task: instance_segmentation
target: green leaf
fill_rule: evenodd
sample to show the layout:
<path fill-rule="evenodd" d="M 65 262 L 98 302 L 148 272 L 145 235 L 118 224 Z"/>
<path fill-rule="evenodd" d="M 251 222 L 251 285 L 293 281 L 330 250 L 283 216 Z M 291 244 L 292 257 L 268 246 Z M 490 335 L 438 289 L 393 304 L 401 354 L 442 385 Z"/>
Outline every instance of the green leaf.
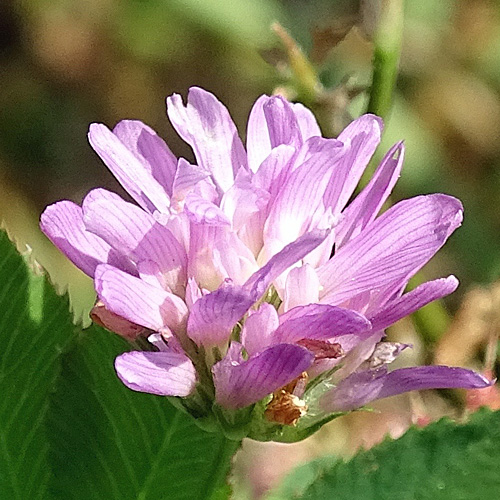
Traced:
<path fill-rule="evenodd" d="M 231 458 L 240 444 L 214 434 L 208 434 L 198 428 L 191 417 L 176 409 L 164 398 L 131 392 L 120 383 L 113 369 L 114 357 L 130 347 L 122 339 L 95 326 L 85 331 L 73 324 L 67 296 L 58 296 L 38 266 L 19 254 L 4 232 L 0 234 L 0 341 L 0 498 L 8 500 L 89 499 L 117 500 L 192 499 L 228 498 L 230 491 L 224 484 Z"/>
<path fill-rule="evenodd" d="M 226 500 L 232 498 L 232 488 L 230 484 L 227 483 L 216 489 L 213 493 L 210 498 L 210 500 Z"/>
<path fill-rule="evenodd" d="M 500 491 L 500 413 L 483 410 L 475 414 L 467 424 L 459 425 L 444 419 L 423 429 L 412 428 L 399 440 L 388 440 L 368 451 L 361 452 L 348 462 L 321 463 L 315 471 L 315 480 L 305 479 L 305 488 L 296 490 L 295 494 L 274 492 L 270 497 L 274 500 L 287 499 L 321 500 L 325 499 L 348 500 L 479 500 L 498 498 Z M 304 473 L 300 469 L 291 475 Z"/>
<path fill-rule="evenodd" d="M 113 366 L 114 357 L 128 348 L 127 344 L 121 339 L 93 325 L 82 333 L 63 359 L 62 377 L 52 401 L 49 426 L 52 439 L 52 458 L 55 474 L 52 488 L 57 498 L 72 499 L 132 500 L 175 499 L 209 499 L 225 478 L 233 455 L 240 443 L 228 441 L 220 435 L 207 433 L 198 428 L 191 417 L 175 409 L 166 398 L 133 392 L 123 386 L 116 376 Z M 228 498 L 217 494 L 213 498 Z"/>
<path fill-rule="evenodd" d="M 44 423 L 48 408 L 48 397 L 58 373 L 60 353 L 71 337 L 74 327 L 67 296 L 59 297 L 36 264 L 32 263 L 33 271 L 28 264 L 29 254 L 24 258 L 17 251 L 5 232 L 0 231 L 0 433 L 0 498 L 12 500 L 47 499 L 47 487 L 51 473 L 48 464 L 48 443 L 45 433 Z"/>
<path fill-rule="evenodd" d="M 286 480 L 281 483 L 278 488 L 271 492 L 266 496 L 266 500 L 278 500 L 300 498 L 311 484 L 322 474 L 325 468 L 331 467 L 334 462 L 339 459 L 333 456 L 320 457 L 297 467 L 293 472 L 287 476 Z"/>

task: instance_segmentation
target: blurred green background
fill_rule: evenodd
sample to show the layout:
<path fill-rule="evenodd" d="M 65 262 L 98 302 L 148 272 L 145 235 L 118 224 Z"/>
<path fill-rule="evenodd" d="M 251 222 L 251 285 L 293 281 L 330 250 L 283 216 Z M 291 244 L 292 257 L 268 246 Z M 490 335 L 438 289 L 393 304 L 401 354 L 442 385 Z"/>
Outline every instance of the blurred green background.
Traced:
<path fill-rule="evenodd" d="M 86 142 L 88 123 L 98 121 L 111 126 L 123 118 L 141 119 L 159 132 L 178 156 L 192 157 L 191 151 L 175 134 L 165 115 L 165 97 L 174 92 L 184 94 L 194 84 L 212 91 L 226 104 L 243 135 L 251 104 L 261 94 L 281 90 L 294 98 L 294 83 L 280 51 L 284 46 L 269 26 L 277 20 L 310 56 L 326 89 L 336 90 L 336 100 L 331 110 L 341 123 L 364 112 L 368 93 L 346 92 L 342 81 L 359 89 L 370 85 L 373 45 L 369 38 L 376 20 L 377 1 L 321 0 L 1 0 L 0 13 L 0 218 L 23 249 L 27 243 L 60 287 L 69 286 L 76 312 L 81 316 L 93 303 L 92 283 L 61 256 L 38 230 L 38 217 L 46 205 L 65 198 L 79 203 L 87 191 L 99 185 L 124 193 Z M 430 277 L 456 274 L 463 284 L 448 304 L 452 310 L 458 308 L 465 292 L 475 284 L 491 284 L 500 274 L 500 4 L 492 0 L 423 0 L 406 2 L 402 57 L 392 111 L 378 156 L 397 140 L 405 139 L 407 149 L 405 167 L 393 199 L 440 191 L 460 197 L 465 206 L 465 222 L 426 271 Z"/>
<path fill-rule="evenodd" d="M 269 25 L 278 20 L 312 57 L 326 88 L 336 88 L 348 75 L 359 86 L 370 84 L 372 48 L 368 35 L 377 3 L 356 1 L 244 0 L 4 0 L 0 5 L 0 214 L 11 232 L 22 242 L 33 246 L 36 256 L 48 267 L 58 284 L 76 281 L 87 284 L 62 262 L 36 229 L 39 214 L 47 204 L 65 198 L 79 202 L 90 188 L 101 185 L 120 192 L 120 188 L 85 141 L 89 122 L 100 121 L 111 126 L 122 118 L 139 118 L 158 130 L 177 154 L 189 157 L 192 153 L 178 138 L 166 120 L 164 98 L 173 92 L 184 93 L 193 84 L 212 90 L 228 107 L 243 134 L 248 112 L 257 96 L 287 84 L 287 70 L 272 51 L 281 45 Z M 458 196 L 466 206 L 465 224 L 451 240 L 441 261 L 445 273 L 453 269 L 464 284 L 492 281 L 500 272 L 500 219 L 497 201 L 500 197 L 500 9 L 496 1 L 423 0 L 407 3 L 402 57 L 394 107 L 380 151 L 398 139 L 406 139 L 407 157 L 404 171 L 395 195 L 398 199 L 419 193 L 442 191 Z M 361 113 L 367 97 L 363 93 L 349 105 L 352 116 Z M 333 45 L 355 24 L 341 43 Z"/>

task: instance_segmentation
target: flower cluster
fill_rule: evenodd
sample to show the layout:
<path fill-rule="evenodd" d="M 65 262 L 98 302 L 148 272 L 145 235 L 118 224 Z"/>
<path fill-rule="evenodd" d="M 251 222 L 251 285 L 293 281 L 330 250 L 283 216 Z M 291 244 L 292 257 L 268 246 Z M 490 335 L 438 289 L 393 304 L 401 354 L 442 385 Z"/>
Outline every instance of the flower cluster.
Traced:
<path fill-rule="evenodd" d="M 399 175 L 404 157 L 404 143 L 393 145 L 364 189 L 349 203 L 359 181 L 380 140 L 383 124 L 377 116 L 365 115 L 352 122 L 336 139 L 323 138 L 312 112 L 279 96 L 260 96 L 248 117 L 246 149 L 226 108 L 211 94 L 199 88 L 190 88 L 186 106 L 178 94 L 167 98 L 168 116 L 179 135 L 193 148 L 196 164 L 175 157 L 162 139 L 144 123 L 129 120 L 118 123 L 112 131 L 102 124 L 90 125 L 89 143 L 137 204 L 129 203 L 116 194 L 99 188 L 88 193 L 81 207 L 67 200 L 49 206 L 41 217 L 41 229 L 73 263 L 93 278 L 99 301 L 91 314 L 95 320 L 132 341 L 141 335 L 148 338 L 150 350 L 126 352 L 115 360 L 116 371 L 123 383 L 133 390 L 177 398 L 205 428 L 222 428 L 229 436 L 291 441 L 305 437 L 334 416 L 382 398 L 417 389 L 486 387 L 490 382 L 474 372 L 459 368 L 432 366 L 387 370 L 388 366 L 407 345 L 383 341 L 385 328 L 421 307 L 454 291 L 459 281 L 453 276 L 425 283 L 408 293 L 403 293 L 409 280 L 438 250 L 462 221 L 462 206 L 457 199 L 441 194 L 420 196 L 398 203 L 379 215 Z"/>

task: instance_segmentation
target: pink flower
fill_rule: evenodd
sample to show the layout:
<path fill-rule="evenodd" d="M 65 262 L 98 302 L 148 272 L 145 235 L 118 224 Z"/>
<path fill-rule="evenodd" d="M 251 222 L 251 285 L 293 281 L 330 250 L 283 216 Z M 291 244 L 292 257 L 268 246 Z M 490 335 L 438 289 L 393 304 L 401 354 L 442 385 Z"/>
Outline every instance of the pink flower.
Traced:
<path fill-rule="evenodd" d="M 124 353 L 116 359 L 116 371 L 130 389 L 161 395 L 183 397 L 184 406 L 200 419 L 216 421 L 228 432 L 235 427 L 258 439 L 300 439 L 339 412 L 355 409 L 376 399 L 416 389 L 451 387 L 480 388 L 491 384 L 484 377 L 468 370 L 438 366 L 387 370 L 387 366 L 406 346 L 382 342 L 385 328 L 424 305 L 454 291 L 459 282 L 452 276 L 423 284 L 411 292 L 403 294 L 409 279 L 435 254 L 462 221 L 461 202 L 443 194 L 420 196 L 401 202 L 379 215 L 400 173 L 404 155 L 403 142 L 390 149 L 365 189 L 348 205 L 363 172 L 380 140 L 382 121 L 373 115 L 364 115 L 349 125 L 336 140 L 323 138 L 312 113 L 300 104 L 291 104 L 280 96 L 260 96 L 250 114 L 245 149 L 226 108 L 211 94 L 199 88 L 191 88 L 186 106 L 177 94 L 167 99 L 168 116 L 178 133 L 193 149 L 197 164 L 175 158 L 165 143 L 147 126 L 137 121 L 122 121 L 111 131 L 103 124 L 92 124 L 88 135 L 91 145 L 137 204 L 128 203 L 112 192 L 97 188 L 88 194 L 81 207 L 65 200 L 49 206 L 41 216 L 41 229 L 79 268 L 94 278 L 97 294 L 104 307 L 93 311 L 102 324 L 129 338 L 146 333 L 157 351 Z M 254 403 L 262 410 L 250 415 Z"/>

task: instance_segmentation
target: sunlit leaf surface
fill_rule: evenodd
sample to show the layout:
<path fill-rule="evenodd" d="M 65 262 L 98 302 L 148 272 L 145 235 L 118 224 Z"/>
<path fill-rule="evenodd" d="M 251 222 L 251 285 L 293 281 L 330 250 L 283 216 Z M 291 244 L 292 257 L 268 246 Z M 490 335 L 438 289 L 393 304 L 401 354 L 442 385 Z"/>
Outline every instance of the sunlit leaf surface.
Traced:
<path fill-rule="evenodd" d="M 499 498 L 500 484 L 500 412 L 491 413 L 485 410 L 476 413 L 466 425 L 459 425 L 444 419 L 423 429 L 412 428 L 399 440 L 388 440 L 368 451 L 361 452 L 348 462 L 338 461 L 334 459 L 317 461 L 296 470 L 280 489 L 269 495 L 269 500 L 301 499 L 306 500 L 353 500 L 477 500 Z"/>
<path fill-rule="evenodd" d="M 44 426 L 48 408 L 48 398 L 59 370 L 59 358 L 62 350 L 71 338 L 74 329 L 67 296 L 62 297 L 57 295 L 45 276 L 31 270 L 25 260 L 17 251 L 4 232 L 0 232 L 0 425 L 0 498 L 9 500 L 46 499 L 48 482 L 51 474 L 48 465 L 48 446 Z"/>
<path fill-rule="evenodd" d="M 122 385 L 114 373 L 113 362 L 115 355 L 126 350 L 126 342 L 99 328 L 92 327 L 81 334 L 63 360 L 62 376 L 51 404 L 49 427 L 52 440 L 52 459 L 55 473 L 53 487 L 57 498 L 117 500 L 190 499 L 210 499 L 214 489 L 229 467 L 229 460 L 237 445 L 228 442 L 218 435 L 206 433 L 197 427 L 191 417 L 178 411 L 164 398 L 131 391 Z"/>
<path fill-rule="evenodd" d="M 164 398 L 131 392 L 117 378 L 113 368 L 114 357 L 128 348 L 127 342 L 95 326 L 83 331 L 73 324 L 67 297 L 58 296 L 44 275 L 19 254 L 5 234 L 0 233 L 0 342 L 0 499 L 12 500 L 53 499 L 92 499 L 113 500 L 194 499 L 227 498 L 228 490 L 223 486 L 230 460 L 238 445 L 216 434 L 208 434 L 197 427 L 191 417 L 177 410 Z"/>

